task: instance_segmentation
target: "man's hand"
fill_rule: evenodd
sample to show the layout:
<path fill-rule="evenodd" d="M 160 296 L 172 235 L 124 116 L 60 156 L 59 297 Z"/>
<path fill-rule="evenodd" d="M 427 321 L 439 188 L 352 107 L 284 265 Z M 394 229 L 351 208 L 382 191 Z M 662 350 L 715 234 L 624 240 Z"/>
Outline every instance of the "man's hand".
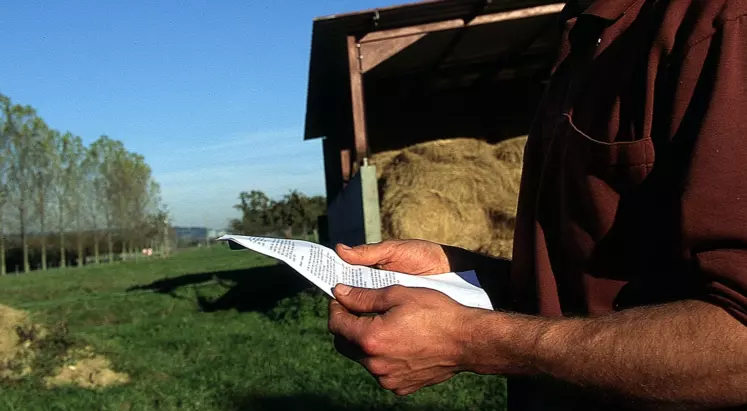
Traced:
<path fill-rule="evenodd" d="M 376 244 L 363 245 L 351 248 L 343 245 L 337 245 L 336 251 L 341 258 L 349 264 L 366 266 L 413 275 L 424 275 L 441 274 L 450 272 L 450 263 L 443 246 L 439 244 L 422 240 L 391 240 Z"/>
<path fill-rule="evenodd" d="M 363 245 L 352 248 L 337 244 L 336 251 L 341 258 L 349 264 L 366 266 L 413 275 L 429 275 L 474 270 L 482 287 L 488 294 L 494 307 L 501 310 L 512 310 L 509 284 L 510 260 L 494 258 L 476 253 L 454 246 L 449 246 L 423 240 L 389 240 L 382 243 Z"/>
<path fill-rule="evenodd" d="M 447 380 L 463 370 L 464 324 L 468 321 L 474 310 L 459 304 L 442 293 L 433 290 L 395 286 L 379 289 L 363 289 L 337 285 L 333 292 L 337 299 L 330 302 L 329 329 L 335 336 L 336 346 L 342 354 L 362 364 L 378 381 L 382 387 L 399 395 L 408 395 L 423 387 L 437 384 Z M 359 316 L 353 313 L 379 313 L 375 316 Z"/>

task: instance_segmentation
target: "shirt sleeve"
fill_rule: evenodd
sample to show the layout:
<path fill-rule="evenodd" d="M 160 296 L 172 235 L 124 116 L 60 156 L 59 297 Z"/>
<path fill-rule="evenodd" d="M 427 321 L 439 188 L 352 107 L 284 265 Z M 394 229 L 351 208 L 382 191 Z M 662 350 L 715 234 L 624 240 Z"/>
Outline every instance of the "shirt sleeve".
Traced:
<path fill-rule="evenodd" d="M 713 35 L 692 45 L 684 57 L 679 76 L 679 84 L 693 84 L 692 90 L 675 92 L 674 105 L 687 103 L 678 131 L 674 135 L 672 143 L 687 146 L 682 190 L 681 213 L 683 245 L 697 277 L 699 297 L 724 309 L 747 326 L 747 15 L 724 22 Z"/>

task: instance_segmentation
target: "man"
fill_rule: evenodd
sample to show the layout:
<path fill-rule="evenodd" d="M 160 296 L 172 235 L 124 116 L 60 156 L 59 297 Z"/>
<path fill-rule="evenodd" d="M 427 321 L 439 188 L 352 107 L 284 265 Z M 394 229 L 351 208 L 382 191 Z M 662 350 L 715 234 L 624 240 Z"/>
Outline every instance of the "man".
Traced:
<path fill-rule="evenodd" d="M 361 363 L 386 388 L 401 396 L 446 380 L 462 371 L 509 376 L 509 407 L 516 410 L 663 409 L 747 409 L 747 0 L 598 0 L 589 5 L 569 4 L 563 12 L 564 34 L 558 62 L 527 144 L 512 262 L 488 259 L 425 241 L 392 241 L 350 249 L 338 245 L 338 255 L 348 261 L 422 276 L 474 267 L 494 302 L 495 311 L 466 308 L 436 291 L 395 286 L 377 291 L 337 286 L 330 307 L 329 327 L 341 352 Z"/>

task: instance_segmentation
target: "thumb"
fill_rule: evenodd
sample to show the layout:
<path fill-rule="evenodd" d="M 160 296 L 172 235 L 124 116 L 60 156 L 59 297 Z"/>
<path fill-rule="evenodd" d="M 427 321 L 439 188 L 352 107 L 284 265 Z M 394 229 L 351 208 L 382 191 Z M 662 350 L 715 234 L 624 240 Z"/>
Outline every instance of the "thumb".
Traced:
<path fill-rule="evenodd" d="M 382 313 L 387 311 L 397 305 L 397 298 L 399 294 L 398 286 L 376 289 L 372 289 L 352 287 L 344 284 L 337 284 L 333 290 L 333 293 L 338 302 L 351 312 L 360 313 Z"/>
<path fill-rule="evenodd" d="M 386 243 L 380 243 L 378 244 L 370 244 L 351 247 L 340 244 L 337 245 L 336 250 L 337 254 L 346 262 L 353 265 L 371 266 L 383 264 L 391 255 L 392 249 L 391 245 Z"/>

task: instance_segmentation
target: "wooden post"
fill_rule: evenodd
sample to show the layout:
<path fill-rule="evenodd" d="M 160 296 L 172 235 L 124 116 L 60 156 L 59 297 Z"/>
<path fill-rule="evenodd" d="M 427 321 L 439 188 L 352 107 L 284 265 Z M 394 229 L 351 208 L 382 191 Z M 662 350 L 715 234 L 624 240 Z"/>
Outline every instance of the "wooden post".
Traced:
<path fill-rule="evenodd" d="M 344 187 L 354 174 L 355 170 L 350 168 L 353 162 L 351 158 L 351 150 L 344 148 L 340 150 L 341 170 L 342 182 Z"/>
<path fill-rule="evenodd" d="M 365 106 L 361 65 L 360 45 L 354 36 L 347 36 L 347 46 L 349 66 L 351 98 L 353 121 L 355 160 L 353 173 L 357 172 L 357 169 L 367 155 L 368 148 L 366 118 L 365 113 Z"/>

